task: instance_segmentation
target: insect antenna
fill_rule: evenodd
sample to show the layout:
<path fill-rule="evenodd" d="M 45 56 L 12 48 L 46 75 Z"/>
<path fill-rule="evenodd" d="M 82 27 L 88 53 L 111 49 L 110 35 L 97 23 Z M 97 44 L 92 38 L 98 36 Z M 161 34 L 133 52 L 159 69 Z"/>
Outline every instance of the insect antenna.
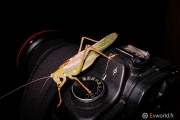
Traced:
<path fill-rule="evenodd" d="M 1 97 L 0 98 L 1 99 L 14 92 L 21 88 L 22 88 L 30 84 L 38 81 L 43 79 L 48 78 L 49 80 L 50 76 L 46 76 L 48 77 L 43 77 L 32 81 L 25 84 L 13 90 L 6 94 Z"/>
<path fill-rule="evenodd" d="M 38 100 L 38 103 L 43 89 L 45 85 L 49 79 L 50 78 L 52 77 L 48 77 L 41 88 L 38 98 L 37 102 Z"/>

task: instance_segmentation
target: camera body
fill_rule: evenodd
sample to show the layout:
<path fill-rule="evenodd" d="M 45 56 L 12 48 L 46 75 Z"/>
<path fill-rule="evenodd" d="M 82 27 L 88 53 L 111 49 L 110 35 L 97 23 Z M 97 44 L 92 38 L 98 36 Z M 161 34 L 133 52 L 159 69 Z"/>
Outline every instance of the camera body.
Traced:
<path fill-rule="evenodd" d="M 121 46 L 111 47 L 103 52 L 107 55 L 111 55 L 116 54 L 116 56 L 109 60 L 103 56 L 99 56 L 95 62 L 86 70 L 77 75 L 78 79 L 92 91 L 93 97 L 83 91 L 83 88 L 78 83 L 68 79 L 66 84 L 63 87 L 61 91 L 62 97 L 62 103 L 60 107 L 56 107 L 58 100 L 57 86 L 51 79 L 47 82 L 37 102 L 35 102 L 37 97 L 34 93 L 40 90 L 43 84 L 43 80 L 42 82 L 34 84 L 27 85 L 22 102 L 21 119 L 37 119 L 68 120 L 72 119 L 85 120 L 102 120 L 127 119 L 142 118 L 142 113 L 159 112 L 165 112 L 165 99 L 168 97 L 174 82 L 177 77 L 177 68 L 168 61 L 150 54 L 146 51 L 144 51 L 132 45 L 123 45 Z M 25 48 L 21 53 L 22 54 L 19 58 L 19 65 L 28 75 L 28 81 L 42 77 L 47 76 L 67 59 L 73 56 L 78 50 L 78 45 L 69 43 L 62 40 L 58 35 L 59 33 L 52 31 L 46 31 L 39 35 L 39 34 L 29 41 L 29 45 L 27 44 Z M 50 40 L 53 44 L 42 51 L 43 46 L 49 42 Z"/>

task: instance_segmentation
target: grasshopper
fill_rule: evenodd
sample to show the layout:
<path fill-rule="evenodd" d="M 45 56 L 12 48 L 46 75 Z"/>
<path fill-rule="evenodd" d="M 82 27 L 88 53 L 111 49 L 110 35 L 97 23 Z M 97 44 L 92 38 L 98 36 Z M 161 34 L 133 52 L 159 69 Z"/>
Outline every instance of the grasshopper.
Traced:
<path fill-rule="evenodd" d="M 77 81 L 88 93 L 89 94 L 91 95 L 91 91 L 84 85 L 83 84 L 76 76 L 91 66 L 98 56 L 101 55 L 109 59 L 113 58 L 116 55 L 112 55 L 108 56 L 101 52 L 104 50 L 114 42 L 118 36 L 118 34 L 114 32 L 105 37 L 99 41 L 86 37 L 85 36 L 81 38 L 80 46 L 77 54 L 67 60 L 55 71 L 49 76 L 34 80 L 24 85 L 23 85 L 16 89 L 12 91 L 1 97 L 0 98 L 1 99 L 11 93 L 27 85 L 42 79 L 47 78 L 46 82 L 51 77 L 57 85 L 58 90 L 59 102 L 57 106 L 58 107 L 60 106 L 62 102 L 61 93 L 60 91 L 63 86 L 67 80 L 67 78 Z M 92 45 L 86 45 L 84 50 L 82 50 L 83 41 L 86 40 L 85 39 L 96 43 Z M 45 82 L 43 86 L 45 85 Z"/>

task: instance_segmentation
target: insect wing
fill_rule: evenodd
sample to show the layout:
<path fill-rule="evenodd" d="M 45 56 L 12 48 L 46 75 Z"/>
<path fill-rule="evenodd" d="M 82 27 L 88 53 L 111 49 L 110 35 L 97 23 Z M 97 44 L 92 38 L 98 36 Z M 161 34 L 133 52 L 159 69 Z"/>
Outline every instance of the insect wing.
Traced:
<path fill-rule="evenodd" d="M 98 42 L 93 45 L 93 49 L 94 48 L 99 51 L 101 52 L 111 45 L 116 39 L 118 36 L 118 34 L 116 33 L 112 33 L 108 35 L 102 39 Z"/>
<path fill-rule="evenodd" d="M 116 33 L 112 33 L 108 35 L 93 45 L 91 46 L 94 48 L 98 51 L 101 52 L 104 50 L 114 42 L 118 36 L 118 34 Z M 99 55 L 100 54 L 94 51 L 89 51 L 89 53 L 84 63 L 84 65 L 82 70 L 84 70 L 88 68 L 91 64 L 93 64 L 94 61 Z"/>

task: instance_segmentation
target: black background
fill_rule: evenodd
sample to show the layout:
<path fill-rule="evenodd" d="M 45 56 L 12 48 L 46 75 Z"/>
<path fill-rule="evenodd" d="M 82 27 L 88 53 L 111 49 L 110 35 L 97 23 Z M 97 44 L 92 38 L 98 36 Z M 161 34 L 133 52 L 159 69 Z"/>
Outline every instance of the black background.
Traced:
<path fill-rule="evenodd" d="M 1 72 L 0 95 L 1 96 L 27 82 L 20 76 L 16 66 L 16 58 L 22 42 L 32 34 L 38 31 L 49 29 L 59 30 L 61 32 L 65 35 L 67 39 L 78 44 L 82 36 L 86 36 L 98 40 L 112 32 L 117 32 L 119 36 L 117 43 L 125 42 L 136 46 L 151 53 L 170 60 L 174 64 L 180 68 L 179 55 L 180 50 L 178 46 L 180 37 L 179 35 L 180 29 L 180 17 L 178 11 L 180 7 L 180 2 L 177 0 L 172 1 L 164 0 L 130 0 L 115 2 L 111 1 L 93 2 L 84 2 L 76 3 L 76 1 L 69 1 L 65 2 L 59 1 L 53 1 L 45 0 L 47 1 L 25 2 L 26 3 L 16 1 L 12 2 L 7 2 L 2 4 L 0 28 L 1 30 L 1 45 L 0 49 L 1 55 Z M 20 106 L 23 90 L 23 88 L 0 100 L 0 113 L 1 117 L 6 117 L 15 119 L 19 119 Z M 175 114 L 180 114 L 179 93 L 180 82 L 178 80 L 175 89 L 174 96 L 171 100 L 172 110 Z"/>

